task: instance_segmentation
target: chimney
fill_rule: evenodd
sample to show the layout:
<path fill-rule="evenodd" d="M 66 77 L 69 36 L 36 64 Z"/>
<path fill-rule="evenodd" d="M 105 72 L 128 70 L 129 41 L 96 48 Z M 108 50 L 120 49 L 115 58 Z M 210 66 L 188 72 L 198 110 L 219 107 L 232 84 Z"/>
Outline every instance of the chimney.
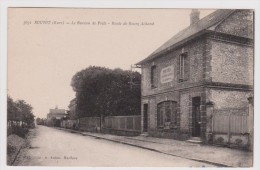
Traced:
<path fill-rule="evenodd" d="M 196 23 L 200 20 L 200 15 L 199 17 L 200 13 L 198 9 L 192 9 L 190 16 L 190 25 L 192 25 Z"/>

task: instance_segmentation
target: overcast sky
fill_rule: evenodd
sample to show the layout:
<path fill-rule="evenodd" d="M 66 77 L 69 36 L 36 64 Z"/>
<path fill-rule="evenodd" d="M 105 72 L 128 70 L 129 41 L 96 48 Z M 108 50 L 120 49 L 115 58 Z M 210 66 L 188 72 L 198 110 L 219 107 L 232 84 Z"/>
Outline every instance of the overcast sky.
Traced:
<path fill-rule="evenodd" d="M 32 105 L 34 109 L 34 114 L 38 117 L 44 118 L 50 109 L 55 107 L 56 105 L 60 108 L 68 109 L 69 102 L 76 96 L 70 85 L 72 76 L 77 72 L 91 65 L 102 66 L 110 68 L 115 68 L 130 69 L 130 65 L 136 63 L 145 58 L 175 34 L 189 25 L 189 15 L 192 9 L 88 9 L 22 8 L 11 8 L 8 12 L 9 19 L 8 24 L 8 93 L 14 100 L 23 99 Z M 200 10 L 200 15 L 202 18 L 215 10 Z M 153 24 L 144 26 L 129 25 L 129 22 L 134 23 L 138 23 L 145 22 Z M 51 21 L 44 24 L 34 24 L 36 21 Z M 121 25 L 113 25 L 112 22 L 121 23 Z M 64 25 L 54 24 L 59 22 Z M 94 21 L 97 25 L 92 25 Z M 86 24 L 78 24 L 83 22 Z M 126 21 L 127 25 L 123 25 Z"/>

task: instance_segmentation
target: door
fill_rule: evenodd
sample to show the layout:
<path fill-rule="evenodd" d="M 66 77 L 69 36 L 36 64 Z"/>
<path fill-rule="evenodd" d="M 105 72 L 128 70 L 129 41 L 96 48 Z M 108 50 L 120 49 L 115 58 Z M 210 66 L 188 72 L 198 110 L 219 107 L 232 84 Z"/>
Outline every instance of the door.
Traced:
<path fill-rule="evenodd" d="M 143 107 L 143 132 L 147 132 L 148 126 L 148 104 L 144 104 Z"/>
<path fill-rule="evenodd" d="M 200 106 L 200 99 L 201 101 L 200 97 L 193 97 L 192 100 L 192 136 L 195 137 L 200 137 L 201 121 Z"/>

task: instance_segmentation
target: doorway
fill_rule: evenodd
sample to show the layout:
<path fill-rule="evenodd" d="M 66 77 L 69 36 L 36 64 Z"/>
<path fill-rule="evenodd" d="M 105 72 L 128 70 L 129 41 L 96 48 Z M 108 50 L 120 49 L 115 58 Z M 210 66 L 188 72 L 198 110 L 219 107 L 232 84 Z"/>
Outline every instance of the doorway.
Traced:
<path fill-rule="evenodd" d="M 199 97 L 193 97 L 192 100 L 192 137 L 200 137 L 201 125 L 201 119 L 200 106 L 201 98 Z"/>
<path fill-rule="evenodd" d="M 147 132 L 148 128 L 148 104 L 144 104 L 143 107 L 143 132 Z"/>

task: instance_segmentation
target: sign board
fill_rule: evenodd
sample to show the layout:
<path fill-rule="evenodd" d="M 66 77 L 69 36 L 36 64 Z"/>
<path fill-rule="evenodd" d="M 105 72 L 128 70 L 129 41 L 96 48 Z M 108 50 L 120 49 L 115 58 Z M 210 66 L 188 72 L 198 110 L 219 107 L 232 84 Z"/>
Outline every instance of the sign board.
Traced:
<path fill-rule="evenodd" d="M 174 67 L 175 66 L 171 65 L 170 66 L 163 68 L 161 71 L 160 77 L 161 83 L 167 83 L 173 81 L 174 77 Z"/>

